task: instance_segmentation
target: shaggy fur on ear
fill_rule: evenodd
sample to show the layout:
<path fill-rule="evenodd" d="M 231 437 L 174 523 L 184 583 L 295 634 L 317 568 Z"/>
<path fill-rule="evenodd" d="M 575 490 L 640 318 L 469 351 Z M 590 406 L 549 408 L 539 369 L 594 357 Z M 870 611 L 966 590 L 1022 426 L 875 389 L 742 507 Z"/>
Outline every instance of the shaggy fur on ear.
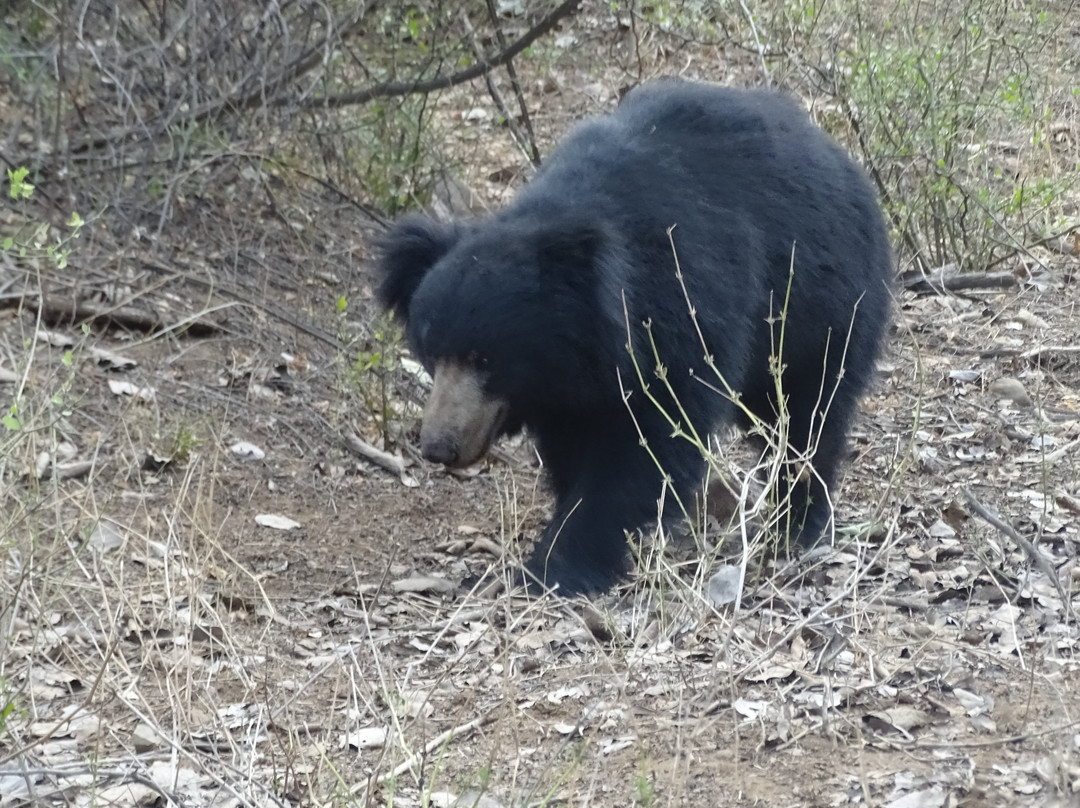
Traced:
<path fill-rule="evenodd" d="M 383 279 L 377 293 L 378 299 L 382 306 L 391 311 L 403 323 L 407 322 L 410 303 L 416 290 L 430 269 L 444 256 L 448 253 L 461 237 L 462 229 L 460 225 L 441 223 L 426 217 L 415 216 L 403 219 L 389 233 L 383 242 L 380 268 Z"/>

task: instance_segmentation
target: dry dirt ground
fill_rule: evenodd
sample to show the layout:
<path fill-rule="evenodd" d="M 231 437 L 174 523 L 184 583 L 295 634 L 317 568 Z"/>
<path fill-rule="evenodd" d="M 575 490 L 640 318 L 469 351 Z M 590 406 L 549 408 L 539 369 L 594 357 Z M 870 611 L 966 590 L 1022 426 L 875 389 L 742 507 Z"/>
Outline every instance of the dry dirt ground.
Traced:
<path fill-rule="evenodd" d="M 853 461 L 839 496 L 838 546 L 788 564 L 748 558 L 740 603 L 712 609 L 701 584 L 721 561 L 709 550 L 704 571 L 671 566 L 696 554 L 645 537 L 641 574 L 623 589 L 591 602 L 518 598 L 472 586 L 506 549 L 511 555 L 541 527 L 549 503 L 527 443 L 509 443 L 483 468 L 457 476 L 418 461 L 407 430 L 395 448 L 411 465 L 399 476 L 350 452 L 344 435 L 379 440 L 350 365 L 371 331 L 371 256 L 378 225 L 322 186 L 233 159 L 203 169 L 200 190 L 181 194 L 165 228 L 92 227 L 77 246 L 65 278 L 27 278 L 0 262 L 0 392 L 36 395 L 39 428 L 6 445 L 21 466 L 3 479 L 2 702 L 11 706 L 0 725 L 0 805 L 251 805 L 892 806 L 1074 806 L 1080 798 L 1080 598 L 1080 324 L 1077 246 L 1032 252 L 1007 264 L 1018 282 L 1008 289 L 950 295 L 901 292 L 880 378 L 855 428 Z M 492 203 L 509 191 L 504 168 L 521 164 L 500 132 L 480 128 L 472 184 Z M 587 88 L 530 96 L 546 138 L 615 95 Z M 114 314 L 84 331 L 58 315 L 77 303 Z M 442 101 L 457 115 L 479 102 L 463 93 Z M 738 542 L 727 542 L 727 564 L 743 562 Z M 981 504 L 1004 522 L 996 526 L 975 512 Z M 169 329 L 141 332 L 139 316 Z"/>

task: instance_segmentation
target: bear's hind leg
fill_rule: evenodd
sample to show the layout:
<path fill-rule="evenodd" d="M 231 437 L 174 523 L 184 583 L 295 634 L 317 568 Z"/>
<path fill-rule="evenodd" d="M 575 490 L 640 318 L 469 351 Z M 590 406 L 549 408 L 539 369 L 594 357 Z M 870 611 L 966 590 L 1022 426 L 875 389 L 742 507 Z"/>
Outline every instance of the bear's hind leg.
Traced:
<path fill-rule="evenodd" d="M 788 505 L 781 518 L 781 528 L 785 528 L 791 541 L 804 548 L 811 548 L 822 540 L 831 541 L 835 527 L 832 498 L 838 476 L 838 470 L 847 450 L 847 433 L 854 405 L 841 402 L 837 396 L 825 415 L 789 402 L 790 423 L 785 466 L 781 471 L 777 502 Z"/>

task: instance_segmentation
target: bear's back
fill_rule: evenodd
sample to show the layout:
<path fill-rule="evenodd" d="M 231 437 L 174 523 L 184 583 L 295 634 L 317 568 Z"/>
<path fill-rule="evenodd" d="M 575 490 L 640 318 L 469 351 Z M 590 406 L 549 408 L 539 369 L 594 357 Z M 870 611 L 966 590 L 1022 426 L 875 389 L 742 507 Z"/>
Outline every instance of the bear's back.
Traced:
<path fill-rule="evenodd" d="M 808 116 L 792 99 L 774 91 L 733 88 L 693 83 L 671 78 L 640 85 L 626 95 L 612 114 L 630 132 L 648 135 L 662 127 L 672 137 L 703 135 L 727 142 L 745 137 L 760 139 L 765 133 L 790 135 L 810 126 Z"/>
<path fill-rule="evenodd" d="M 812 123 L 805 111 L 789 98 L 773 91 L 735 89 L 667 79 L 642 85 L 628 93 L 613 112 L 580 123 L 564 139 L 506 211 L 509 217 L 580 208 L 591 216 L 625 224 L 641 216 L 643 200 L 649 200 L 651 210 L 675 213 L 706 209 L 722 216 L 725 211 L 755 211 L 764 216 L 777 197 L 797 194 L 809 202 L 837 196 L 835 188 L 864 182 L 845 153 Z M 866 184 L 863 196 L 868 203 L 877 205 L 872 189 Z"/>

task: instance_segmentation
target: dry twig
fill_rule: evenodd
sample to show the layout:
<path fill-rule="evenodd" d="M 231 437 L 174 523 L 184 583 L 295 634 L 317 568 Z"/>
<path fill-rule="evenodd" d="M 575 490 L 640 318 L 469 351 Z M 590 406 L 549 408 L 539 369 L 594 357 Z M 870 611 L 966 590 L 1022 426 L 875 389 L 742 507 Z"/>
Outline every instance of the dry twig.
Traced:
<path fill-rule="evenodd" d="M 961 493 L 976 515 L 997 529 L 1015 542 L 1033 562 L 1053 583 L 1062 601 L 1063 606 L 1068 610 L 1070 602 L 1060 582 L 1055 570 L 1049 561 L 1030 540 L 1024 537 L 1016 530 L 990 511 L 988 507 L 975 498 L 971 492 L 965 487 L 960 488 Z"/>
<path fill-rule="evenodd" d="M 405 473 L 407 464 L 401 457 L 381 450 L 362 439 L 354 433 L 347 433 L 343 436 L 346 447 L 354 453 L 399 476 Z"/>

